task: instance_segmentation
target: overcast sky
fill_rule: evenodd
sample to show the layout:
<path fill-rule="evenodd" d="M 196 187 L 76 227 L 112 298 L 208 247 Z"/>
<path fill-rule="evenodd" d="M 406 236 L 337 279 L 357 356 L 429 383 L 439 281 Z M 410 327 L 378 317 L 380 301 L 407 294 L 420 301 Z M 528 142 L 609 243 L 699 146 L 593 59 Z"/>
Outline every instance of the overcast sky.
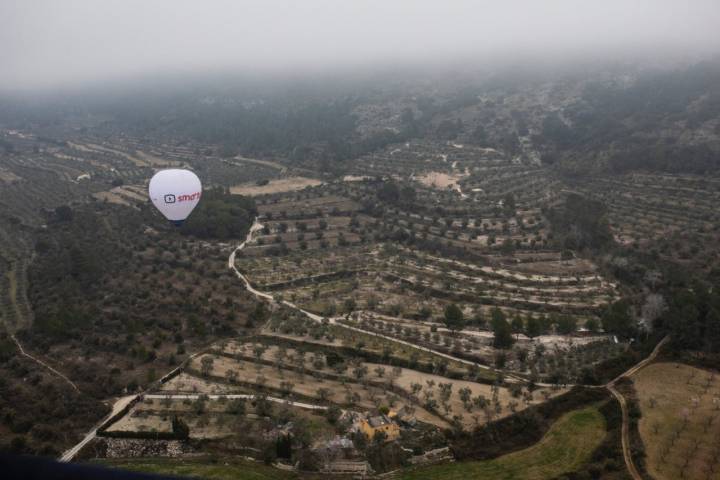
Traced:
<path fill-rule="evenodd" d="M 118 79 L 161 73 L 230 71 L 249 72 L 291 72 L 400 63 L 413 64 L 471 58 L 480 63 L 508 55 L 536 55 L 553 59 L 569 55 L 651 51 L 682 51 L 694 56 L 711 54 L 720 50 L 720 0 L 294 0 L 0 0 L 0 88 L 24 88 L 66 86 L 111 78 Z"/>

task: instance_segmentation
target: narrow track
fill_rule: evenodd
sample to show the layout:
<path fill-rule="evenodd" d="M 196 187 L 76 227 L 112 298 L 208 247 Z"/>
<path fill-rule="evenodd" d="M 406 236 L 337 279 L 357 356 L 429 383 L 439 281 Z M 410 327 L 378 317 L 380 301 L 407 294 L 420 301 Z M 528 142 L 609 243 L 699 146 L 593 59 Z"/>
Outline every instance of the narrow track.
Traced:
<path fill-rule="evenodd" d="M 620 405 L 622 413 L 622 419 L 621 440 L 624 459 L 628 471 L 634 480 L 643 480 L 643 478 L 633 461 L 630 446 L 630 436 L 629 415 L 626 398 L 615 388 L 616 382 L 623 378 L 629 378 L 654 360 L 657 356 L 662 346 L 669 341 L 670 336 L 666 336 L 657 344 L 649 356 L 607 384 L 606 387 L 613 395 L 617 400 Z"/>
<path fill-rule="evenodd" d="M 66 376 L 57 370 L 41 360 L 33 356 L 26 352 L 20 343 L 14 335 L 11 335 L 11 337 L 16 344 L 21 354 L 37 363 L 51 372 L 55 375 L 63 380 L 69 384 L 77 393 L 81 393 L 77 385 L 73 382 Z"/>

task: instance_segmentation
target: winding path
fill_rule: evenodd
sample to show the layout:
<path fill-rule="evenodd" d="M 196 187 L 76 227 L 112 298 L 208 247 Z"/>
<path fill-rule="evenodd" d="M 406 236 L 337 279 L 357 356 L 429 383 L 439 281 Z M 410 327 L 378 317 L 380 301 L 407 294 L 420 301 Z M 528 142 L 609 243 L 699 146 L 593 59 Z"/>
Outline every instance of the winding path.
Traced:
<path fill-rule="evenodd" d="M 633 461 L 630 447 L 629 428 L 629 415 L 626 401 L 623 395 L 617 390 L 615 388 L 613 384 L 609 384 L 607 387 L 609 391 L 613 394 L 619 403 L 621 408 L 622 416 L 621 441 L 624 460 L 629 474 L 635 480 L 643 480 Z"/>
<path fill-rule="evenodd" d="M 26 352 L 20 343 L 14 335 L 11 335 L 11 337 L 17 346 L 21 354 L 37 363 L 68 383 L 77 393 L 81 393 L 77 385 L 73 382 L 66 376 L 57 370 L 41 360 L 37 358 Z"/>
<path fill-rule="evenodd" d="M 653 361 L 657 356 L 662 346 L 669 341 L 670 336 L 666 336 L 657 344 L 649 356 L 607 384 L 606 387 L 618 401 L 620 405 L 622 413 L 622 426 L 621 435 L 623 455 L 627 469 L 634 480 L 644 480 L 633 461 L 630 445 L 630 436 L 629 415 L 626 398 L 615 388 L 615 384 L 621 379 L 630 377 Z"/>
<path fill-rule="evenodd" d="M 247 278 L 235 267 L 235 261 L 236 253 L 242 250 L 251 239 L 253 234 L 264 227 L 260 224 L 257 217 L 256 217 L 253 224 L 244 241 L 232 251 L 228 259 L 228 268 L 232 269 L 236 275 L 244 284 L 247 290 L 257 297 L 260 297 L 271 302 L 275 302 L 273 296 L 254 289 Z"/>

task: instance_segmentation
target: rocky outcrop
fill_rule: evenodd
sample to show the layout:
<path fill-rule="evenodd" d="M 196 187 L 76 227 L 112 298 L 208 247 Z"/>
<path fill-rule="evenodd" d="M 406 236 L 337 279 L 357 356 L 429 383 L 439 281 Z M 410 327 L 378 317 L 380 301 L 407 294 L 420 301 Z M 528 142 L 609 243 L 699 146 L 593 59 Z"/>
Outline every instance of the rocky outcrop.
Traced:
<path fill-rule="evenodd" d="M 195 450 L 186 442 L 175 440 L 164 440 L 122 439 L 108 438 L 103 440 L 107 443 L 107 450 L 106 454 L 107 458 L 148 457 L 178 457 L 191 452 Z"/>

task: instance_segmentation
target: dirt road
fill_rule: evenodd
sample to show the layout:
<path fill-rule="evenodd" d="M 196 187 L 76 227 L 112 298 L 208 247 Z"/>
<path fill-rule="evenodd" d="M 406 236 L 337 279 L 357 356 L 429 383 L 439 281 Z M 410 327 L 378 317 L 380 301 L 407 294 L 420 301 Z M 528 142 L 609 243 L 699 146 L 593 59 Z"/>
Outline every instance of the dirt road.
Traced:
<path fill-rule="evenodd" d="M 619 402 L 622 413 L 622 420 L 621 439 L 623 454 L 628 471 L 634 480 L 644 480 L 633 462 L 630 446 L 629 415 L 626 399 L 615 387 L 616 382 L 625 377 L 630 377 L 653 361 L 657 356 L 662 346 L 669 341 L 669 336 L 666 336 L 658 343 L 649 356 L 613 380 L 606 385 L 607 388 Z"/>
<path fill-rule="evenodd" d="M 613 385 L 619 380 L 624 377 L 629 377 L 633 375 L 653 361 L 657 356 L 662 346 L 670 340 L 670 336 L 666 336 L 657 344 L 649 356 L 613 380 L 607 385 Z"/>
<path fill-rule="evenodd" d="M 616 390 L 611 383 L 607 387 L 609 391 L 613 394 L 620 404 L 622 413 L 622 419 L 621 440 L 624 459 L 627 469 L 633 480 L 643 480 L 633 461 L 630 448 L 629 429 L 629 416 L 626 401 L 620 392 Z"/>
<path fill-rule="evenodd" d="M 83 440 L 73 447 L 62 454 L 58 460 L 61 462 L 69 462 L 78 454 L 81 449 L 96 437 L 97 431 L 100 426 L 114 415 L 121 411 L 126 406 L 136 398 L 136 395 L 131 395 L 118 399 L 114 404 L 112 410 L 108 415 L 99 422 L 96 425 L 83 439 Z"/>
<path fill-rule="evenodd" d="M 18 347 L 19 350 L 22 355 L 32 360 L 45 368 L 50 371 L 55 375 L 67 382 L 78 394 L 80 391 L 76 384 L 63 374 L 41 360 L 33 356 L 26 352 L 20 343 L 14 335 L 11 335 L 11 337 Z"/>
<path fill-rule="evenodd" d="M 252 235 L 257 231 L 263 228 L 256 217 L 254 222 L 244 241 L 232 251 L 228 259 L 228 268 L 232 269 L 236 275 L 244 284 L 248 291 L 256 296 L 272 302 L 274 302 L 273 296 L 254 289 L 247 278 L 235 267 L 235 259 L 237 252 L 241 251 L 252 238 Z"/>

